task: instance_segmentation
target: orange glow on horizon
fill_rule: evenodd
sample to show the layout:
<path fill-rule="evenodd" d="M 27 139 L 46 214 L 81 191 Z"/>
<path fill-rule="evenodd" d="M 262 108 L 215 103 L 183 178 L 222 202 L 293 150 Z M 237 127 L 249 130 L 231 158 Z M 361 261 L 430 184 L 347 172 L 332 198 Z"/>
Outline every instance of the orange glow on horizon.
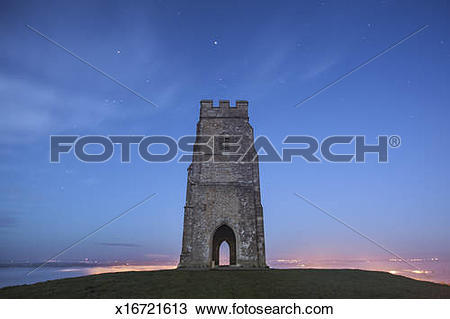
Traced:
<path fill-rule="evenodd" d="M 107 266 L 93 267 L 88 269 L 88 274 L 90 275 L 106 273 L 124 272 L 135 271 L 149 271 L 164 270 L 175 269 L 177 265 L 171 264 L 169 265 L 125 265 L 111 266 Z"/>
<path fill-rule="evenodd" d="M 419 280 L 433 281 L 439 283 L 450 285 L 450 279 L 448 275 L 448 267 L 449 263 L 436 257 L 430 258 L 413 258 L 416 260 L 422 259 L 427 261 L 414 261 L 418 268 L 414 269 L 407 267 L 403 261 L 396 259 L 353 259 L 347 260 L 343 259 L 337 260 L 330 259 L 320 260 L 310 260 L 298 258 L 290 258 L 268 259 L 267 262 L 268 266 L 274 269 L 358 269 L 372 271 L 381 271 L 396 275 L 404 276 Z M 144 264 L 143 263 L 129 264 L 99 265 L 92 265 L 92 267 L 72 268 L 61 269 L 60 271 L 65 272 L 82 271 L 86 274 L 90 275 L 108 273 L 139 271 L 151 271 L 176 269 L 177 265 L 177 261 L 173 260 L 163 262 Z"/>

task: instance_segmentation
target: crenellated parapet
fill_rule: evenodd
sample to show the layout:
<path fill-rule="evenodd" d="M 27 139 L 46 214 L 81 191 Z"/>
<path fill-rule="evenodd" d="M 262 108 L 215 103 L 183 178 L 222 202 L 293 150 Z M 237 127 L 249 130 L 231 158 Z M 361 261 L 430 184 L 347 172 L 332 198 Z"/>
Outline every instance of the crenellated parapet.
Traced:
<path fill-rule="evenodd" d="M 213 100 L 202 100 L 200 103 L 201 108 L 200 111 L 200 118 L 243 118 L 248 119 L 248 101 L 238 100 L 235 102 L 235 106 L 231 106 L 229 100 L 220 100 L 218 106 L 214 106 Z"/>

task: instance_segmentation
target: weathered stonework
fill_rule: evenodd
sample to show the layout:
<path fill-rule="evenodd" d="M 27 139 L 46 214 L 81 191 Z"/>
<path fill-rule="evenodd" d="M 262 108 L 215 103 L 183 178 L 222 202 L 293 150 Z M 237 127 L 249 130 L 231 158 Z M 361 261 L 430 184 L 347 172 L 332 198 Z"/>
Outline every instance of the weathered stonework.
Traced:
<path fill-rule="evenodd" d="M 225 137 L 225 143 L 236 142 L 236 138 L 240 137 L 238 144 L 242 153 L 249 149 L 251 156 L 256 158 L 252 161 L 242 162 L 226 160 L 219 162 L 211 160 L 207 162 L 200 161 L 202 155 L 194 154 L 192 162 L 188 169 L 188 179 L 184 220 L 183 241 L 180 259 L 179 268 L 213 268 L 218 265 L 219 251 L 220 244 L 225 240 L 230 246 L 230 266 L 250 268 L 266 268 L 263 219 L 263 209 L 261 205 L 260 193 L 259 170 L 257 155 L 253 147 L 253 129 L 248 121 L 248 101 L 236 101 L 236 107 L 231 107 L 228 101 L 220 101 L 218 107 L 214 107 L 211 100 L 201 100 L 200 119 L 197 125 L 197 138 L 194 148 L 194 152 L 202 141 L 200 136 L 231 136 L 232 138 Z M 230 151 L 225 144 L 215 143 L 212 147 L 212 154 L 217 160 L 223 152 Z"/>

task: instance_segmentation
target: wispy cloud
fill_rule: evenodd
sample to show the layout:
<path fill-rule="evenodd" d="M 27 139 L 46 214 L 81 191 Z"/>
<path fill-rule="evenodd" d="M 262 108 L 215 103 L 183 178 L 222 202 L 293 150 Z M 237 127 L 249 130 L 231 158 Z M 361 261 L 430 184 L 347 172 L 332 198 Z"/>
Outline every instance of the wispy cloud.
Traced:
<path fill-rule="evenodd" d="M 130 243 L 111 242 L 110 242 L 103 242 L 98 244 L 104 246 L 117 247 L 139 247 L 142 245 Z"/>
<path fill-rule="evenodd" d="M 303 80 L 309 80 L 321 75 L 337 64 L 338 59 L 336 58 L 330 58 L 332 57 L 324 59 L 318 63 L 311 66 L 304 72 L 300 75 Z"/>
<path fill-rule="evenodd" d="M 32 80 L 0 74 L 0 143 L 4 144 L 29 142 L 45 134 L 50 134 L 76 127 L 80 128 L 93 126 L 114 115 L 116 111 L 99 98 L 77 96 L 76 93 L 70 93 L 40 83 Z"/>

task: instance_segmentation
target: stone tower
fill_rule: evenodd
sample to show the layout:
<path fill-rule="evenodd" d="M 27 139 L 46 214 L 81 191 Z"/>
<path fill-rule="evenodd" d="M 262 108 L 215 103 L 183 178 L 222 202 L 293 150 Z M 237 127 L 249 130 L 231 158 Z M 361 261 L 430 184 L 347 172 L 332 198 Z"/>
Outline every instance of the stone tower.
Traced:
<path fill-rule="evenodd" d="M 263 217 L 263 210 L 261 205 L 258 158 L 253 145 L 253 130 L 248 120 L 248 101 L 236 101 L 236 107 L 231 107 L 229 101 L 220 101 L 218 107 L 213 106 L 213 100 L 202 100 L 193 157 L 192 162 L 188 169 L 188 176 L 182 247 L 179 268 L 213 268 L 219 265 L 219 247 L 224 240 L 228 243 L 230 250 L 230 266 L 248 268 L 266 268 Z M 239 160 L 244 153 L 247 160 Z"/>

